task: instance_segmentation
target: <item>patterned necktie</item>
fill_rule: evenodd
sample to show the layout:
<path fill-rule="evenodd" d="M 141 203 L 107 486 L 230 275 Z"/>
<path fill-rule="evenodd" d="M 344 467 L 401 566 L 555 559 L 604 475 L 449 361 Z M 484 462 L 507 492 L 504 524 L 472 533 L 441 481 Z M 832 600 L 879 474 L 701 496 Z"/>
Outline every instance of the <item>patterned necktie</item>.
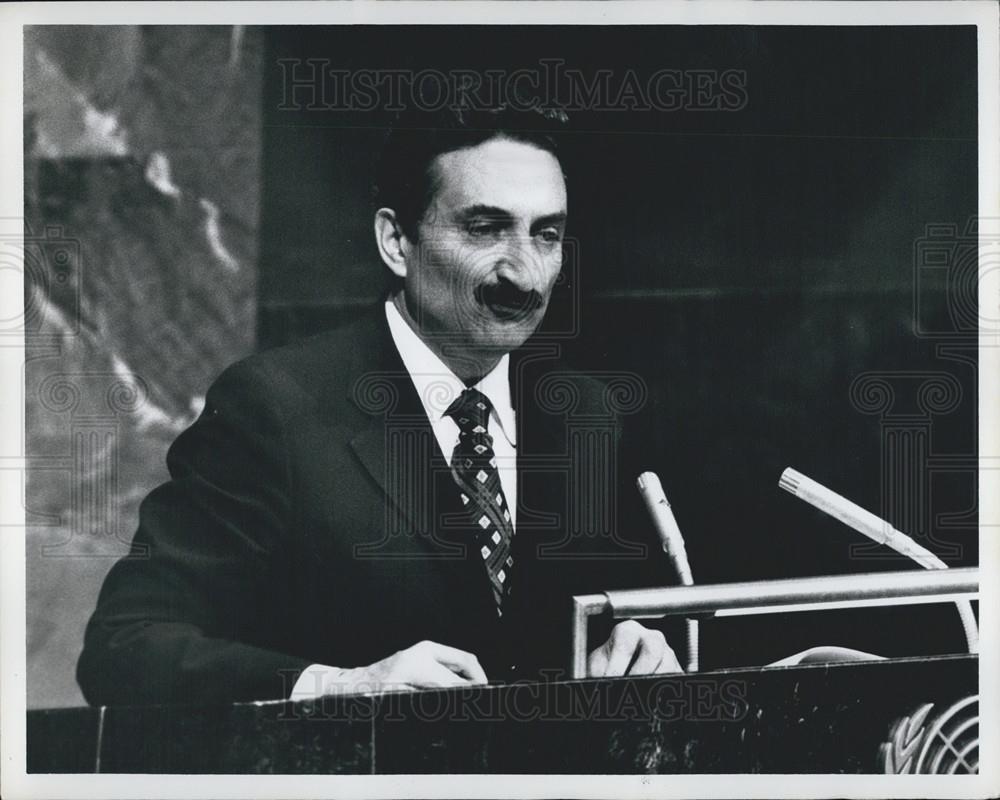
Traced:
<path fill-rule="evenodd" d="M 503 600 L 510 594 L 510 572 L 513 562 L 511 547 L 514 531 L 511 517 L 502 488 L 493 447 L 493 437 L 487 432 L 492 405 L 489 399 L 476 389 L 466 389 L 451 405 L 445 413 L 455 419 L 460 429 L 459 438 L 452 456 L 451 471 L 461 493 L 461 498 L 476 533 L 476 543 L 486 566 L 497 608 L 498 617 L 502 615 Z"/>

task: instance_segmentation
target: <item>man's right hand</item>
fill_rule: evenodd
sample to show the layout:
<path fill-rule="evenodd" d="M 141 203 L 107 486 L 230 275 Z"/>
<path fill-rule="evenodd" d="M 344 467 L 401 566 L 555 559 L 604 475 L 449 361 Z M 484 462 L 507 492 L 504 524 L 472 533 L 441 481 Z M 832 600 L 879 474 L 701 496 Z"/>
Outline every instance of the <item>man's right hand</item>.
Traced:
<path fill-rule="evenodd" d="M 487 683 L 487 677 L 475 655 L 456 648 L 425 640 L 374 663 L 363 667 L 344 669 L 322 665 L 312 665 L 304 671 L 293 688 L 292 700 L 300 700 L 323 695 L 338 694 L 376 693 L 385 691 L 451 687 Z"/>

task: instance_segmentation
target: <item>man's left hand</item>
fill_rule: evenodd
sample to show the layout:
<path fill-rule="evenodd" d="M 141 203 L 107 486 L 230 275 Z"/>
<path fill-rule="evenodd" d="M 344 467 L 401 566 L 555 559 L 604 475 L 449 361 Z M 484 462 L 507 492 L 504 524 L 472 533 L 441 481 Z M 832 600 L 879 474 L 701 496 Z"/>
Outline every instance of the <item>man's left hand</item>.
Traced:
<path fill-rule="evenodd" d="M 612 677 L 628 675 L 683 673 L 677 658 L 660 631 L 647 629 L 634 620 L 627 620 L 616 625 L 605 643 L 590 653 L 587 664 L 587 677 Z"/>

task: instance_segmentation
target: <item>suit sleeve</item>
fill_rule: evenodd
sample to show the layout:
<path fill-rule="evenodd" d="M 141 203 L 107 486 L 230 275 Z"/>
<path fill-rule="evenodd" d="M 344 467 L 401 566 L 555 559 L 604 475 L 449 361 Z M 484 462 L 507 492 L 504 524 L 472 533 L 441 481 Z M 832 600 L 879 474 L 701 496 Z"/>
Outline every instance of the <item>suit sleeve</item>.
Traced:
<path fill-rule="evenodd" d="M 78 682 L 90 704 L 213 703 L 284 697 L 309 661 L 256 644 L 255 622 L 268 614 L 266 606 L 282 538 L 287 537 L 292 511 L 290 466 L 284 442 L 283 416 L 265 373 L 244 363 L 229 369 L 209 391 L 201 418 L 172 444 L 167 459 L 171 480 L 152 491 L 141 506 L 139 524 L 129 556 L 116 563 L 107 576 L 88 627 L 77 671 Z"/>

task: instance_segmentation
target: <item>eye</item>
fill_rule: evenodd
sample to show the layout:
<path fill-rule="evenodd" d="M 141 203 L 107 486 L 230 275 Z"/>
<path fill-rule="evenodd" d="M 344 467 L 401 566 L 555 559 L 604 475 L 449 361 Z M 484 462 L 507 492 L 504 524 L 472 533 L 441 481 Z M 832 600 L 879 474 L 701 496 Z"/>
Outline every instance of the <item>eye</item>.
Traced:
<path fill-rule="evenodd" d="M 536 235 L 540 237 L 545 243 L 558 243 L 561 239 L 561 234 L 558 228 L 550 227 L 539 230 Z"/>
<path fill-rule="evenodd" d="M 476 220 L 469 223 L 466 227 L 466 231 L 473 237 L 483 237 L 496 234 L 500 230 L 500 226 L 498 222 L 489 220 Z"/>

